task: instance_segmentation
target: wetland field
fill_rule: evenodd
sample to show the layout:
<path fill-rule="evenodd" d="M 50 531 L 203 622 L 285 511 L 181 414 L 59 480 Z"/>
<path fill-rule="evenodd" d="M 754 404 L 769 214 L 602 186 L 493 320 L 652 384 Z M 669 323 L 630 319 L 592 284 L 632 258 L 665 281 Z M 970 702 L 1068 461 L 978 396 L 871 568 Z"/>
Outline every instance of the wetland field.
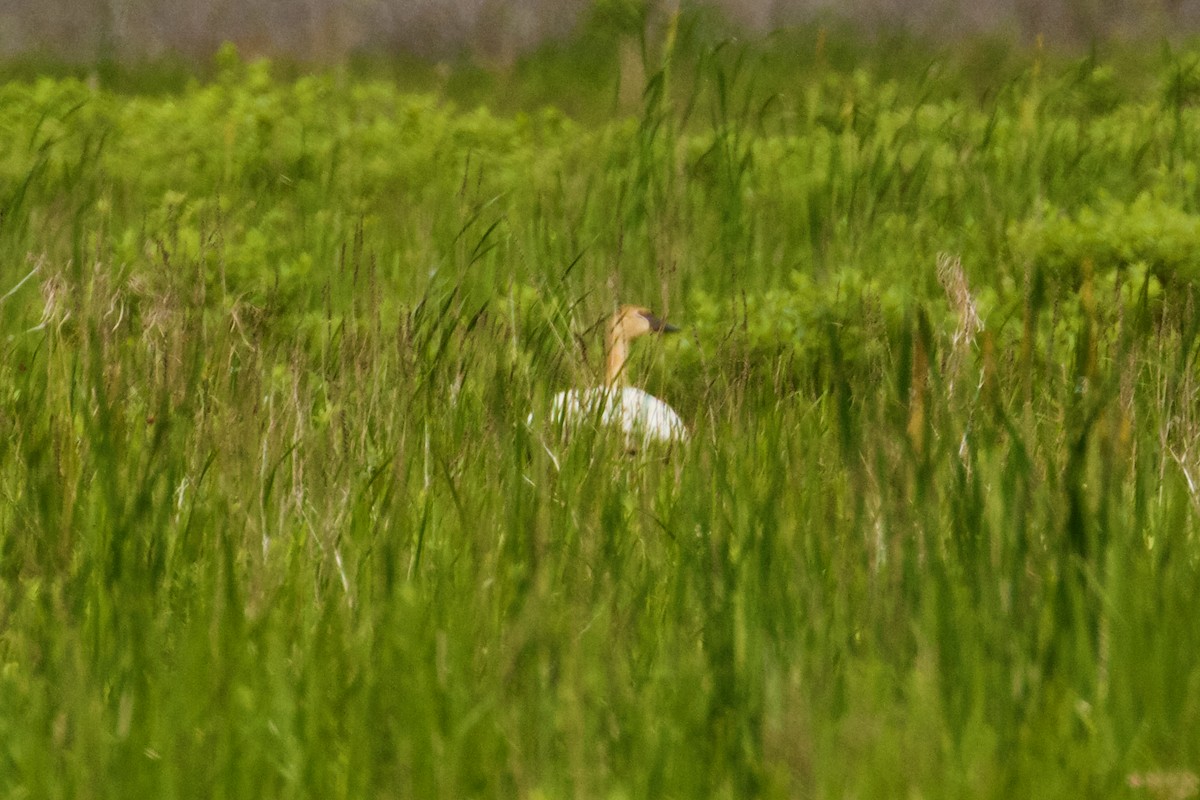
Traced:
<path fill-rule="evenodd" d="M 1190 798 L 1200 786 L 1200 44 L 1108 45 L 1077 54 L 983 43 L 937 46 L 812 28 L 740 42 L 689 16 L 631 62 L 629 44 L 595 32 L 503 66 L 370 61 L 317 69 L 245 58 L 229 47 L 204 67 L 0 67 L 0 798 Z M 563 444 L 541 420 L 554 392 L 599 381 L 606 318 L 620 302 L 645 305 L 683 331 L 635 344 L 627 378 L 677 409 L 691 431 L 688 445 L 629 454 L 620 437 L 585 429 Z"/>

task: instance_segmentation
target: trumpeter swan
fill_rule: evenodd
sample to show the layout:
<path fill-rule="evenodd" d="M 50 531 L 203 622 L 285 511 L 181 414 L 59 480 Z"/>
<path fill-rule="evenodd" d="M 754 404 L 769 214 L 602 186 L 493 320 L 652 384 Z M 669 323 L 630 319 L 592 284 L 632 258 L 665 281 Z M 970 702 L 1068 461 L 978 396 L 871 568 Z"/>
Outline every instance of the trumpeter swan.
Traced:
<path fill-rule="evenodd" d="M 624 371 L 630 341 L 649 333 L 677 332 L 678 328 L 668 324 L 643 307 L 624 305 L 613 316 L 609 324 L 604 382 L 602 386 L 559 392 L 554 396 L 550 411 L 550 420 L 567 432 L 584 425 L 596 423 L 621 429 L 629 446 L 659 442 L 667 443 L 687 441 L 687 428 L 680 417 L 669 405 L 640 389 L 624 385 Z"/>

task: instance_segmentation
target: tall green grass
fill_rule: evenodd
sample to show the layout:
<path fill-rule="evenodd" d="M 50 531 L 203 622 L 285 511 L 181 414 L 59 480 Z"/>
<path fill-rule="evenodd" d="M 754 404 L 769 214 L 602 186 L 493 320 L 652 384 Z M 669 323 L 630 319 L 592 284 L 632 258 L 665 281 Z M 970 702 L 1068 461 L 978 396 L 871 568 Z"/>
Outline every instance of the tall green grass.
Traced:
<path fill-rule="evenodd" d="M 227 61 L 216 79 L 166 96 L 119 95 L 65 79 L 3 85 L 0 184 L 0 793 L 15 797 L 1013 797 L 1144 796 L 1155 779 L 1183 797 L 1200 765 L 1200 624 L 1192 607 L 1198 575 L 1197 318 L 1192 290 L 1196 55 L 1169 52 L 1135 98 L 1095 59 L 1056 71 L 1034 56 L 980 100 L 945 96 L 935 66 L 912 79 L 844 70 L 818 52 L 819 71 L 794 72 L 768 51 L 727 45 L 688 53 L 682 41 L 665 70 L 654 68 L 640 113 L 584 124 L 552 109 L 506 117 L 331 74 L 279 82 L 265 65 Z M 650 304 L 688 331 L 639 348 L 630 375 L 678 408 L 694 429 L 689 447 L 631 457 L 617 438 L 586 430 L 564 445 L 525 417 L 543 412 L 552 391 L 594 380 L 602 339 L 594 325 L 620 300 Z"/>

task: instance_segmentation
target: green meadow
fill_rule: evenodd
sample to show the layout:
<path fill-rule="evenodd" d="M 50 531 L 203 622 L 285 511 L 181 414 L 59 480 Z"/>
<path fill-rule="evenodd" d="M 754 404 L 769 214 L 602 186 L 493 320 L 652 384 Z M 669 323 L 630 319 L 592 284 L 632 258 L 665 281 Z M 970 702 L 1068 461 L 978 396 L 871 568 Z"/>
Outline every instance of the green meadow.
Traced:
<path fill-rule="evenodd" d="M 506 66 L 370 61 L 316 70 L 223 54 L 202 69 L 8 65 L 0 89 L 0 798 L 1189 798 L 1200 790 L 1200 307 L 1200 48 L 1182 45 L 1114 45 L 1074 54 L 980 43 L 949 47 L 815 29 L 738 42 L 689 17 L 643 49 L 596 31 Z M 620 436 L 585 428 L 563 443 L 543 420 L 553 392 L 599 382 L 606 318 L 620 302 L 646 305 L 684 331 L 635 343 L 628 378 L 676 408 L 692 430 L 687 446 L 628 453 Z"/>

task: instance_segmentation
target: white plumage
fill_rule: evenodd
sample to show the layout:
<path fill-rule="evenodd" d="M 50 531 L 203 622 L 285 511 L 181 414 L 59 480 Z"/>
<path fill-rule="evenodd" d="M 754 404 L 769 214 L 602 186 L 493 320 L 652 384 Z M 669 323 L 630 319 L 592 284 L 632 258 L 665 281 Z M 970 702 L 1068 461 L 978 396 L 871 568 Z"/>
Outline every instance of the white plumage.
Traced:
<path fill-rule="evenodd" d="M 618 429 L 623 432 L 627 446 L 634 449 L 653 443 L 685 442 L 688 437 L 687 429 L 681 418 L 669 405 L 640 389 L 622 385 L 630 340 L 649 333 L 673 332 L 679 330 L 657 318 L 645 308 L 634 306 L 623 306 L 614 314 L 608 329 L 606 364 L 603 386 L 563 391 L 554 396 L 549 414 L 551 423 L 566 435 L 583 426 L 596 426 Z M 532 413 L 527 422 L 533 423 Z"/>
<path fill-rule="evenodd" d="M 586 423 L 622 429 L 628 445 L 634 446 L 658 442 L 682 442 L 688 440 L 687 429 L 682 419 L 669 405 L 637 387 L 597 387 L 559 392 L 553 399 L 550 412 L 551 423 L 567 432 Z"/>

